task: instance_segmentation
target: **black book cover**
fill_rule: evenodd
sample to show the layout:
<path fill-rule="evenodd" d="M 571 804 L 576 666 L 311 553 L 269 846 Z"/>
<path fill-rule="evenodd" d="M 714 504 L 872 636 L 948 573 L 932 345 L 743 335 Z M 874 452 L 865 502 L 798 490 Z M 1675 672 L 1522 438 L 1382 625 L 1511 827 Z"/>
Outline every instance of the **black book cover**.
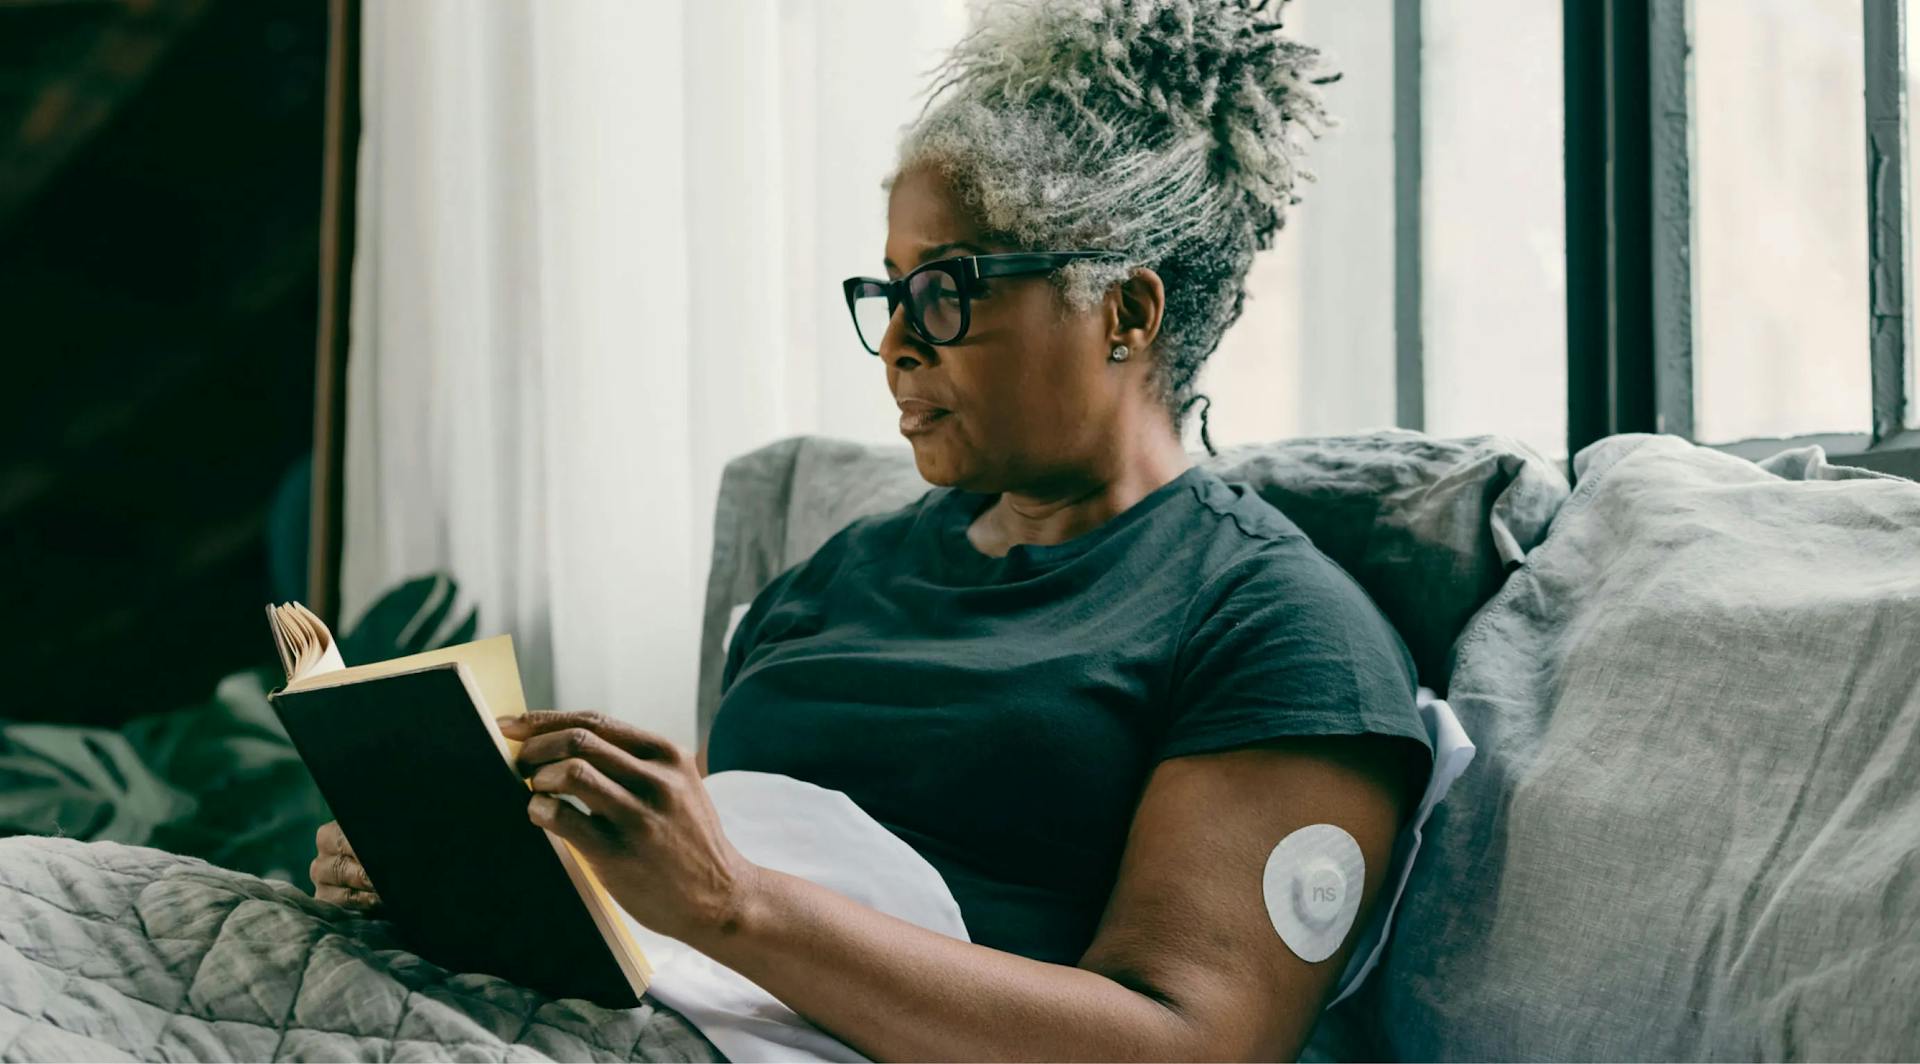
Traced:
<path fill-rule="evenodd" d="M 582 998 L 607 1008 L 633 1007 L 640 1000 L 550 840 L 525 814 L 531 791 L 501 754 L 457 665 L 449 664 L 335 686 L 275 692 L 271 703 L 372 881 L 401 937 L 416 953 L 449 970 L 493 974 L 556 997 Z"/>

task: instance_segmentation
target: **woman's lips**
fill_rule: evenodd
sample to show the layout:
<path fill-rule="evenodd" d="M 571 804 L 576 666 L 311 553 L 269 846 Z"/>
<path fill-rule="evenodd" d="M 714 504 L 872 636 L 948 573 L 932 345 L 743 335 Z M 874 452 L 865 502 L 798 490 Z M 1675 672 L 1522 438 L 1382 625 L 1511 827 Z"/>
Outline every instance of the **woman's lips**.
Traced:
<path fill-rule="evenodd" d="M 919 400 L 901 400 L 898 404 L 901 410 L 899 430 L 903 435 L 911 437 L 929 432 L 948 416 L 949 411 Z"/>

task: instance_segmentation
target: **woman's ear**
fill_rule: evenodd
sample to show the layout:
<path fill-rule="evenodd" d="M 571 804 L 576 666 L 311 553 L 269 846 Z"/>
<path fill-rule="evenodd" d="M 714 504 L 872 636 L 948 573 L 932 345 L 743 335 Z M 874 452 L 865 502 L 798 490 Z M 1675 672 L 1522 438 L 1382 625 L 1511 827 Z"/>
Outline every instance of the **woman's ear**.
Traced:
<path fill-rule="evenodd" d="M 1164 284 L 1156 272 L 1148 267 L 1135 268 L 1131 276 L 1117 286 L 1108 302 L 1110 309 L 1110 334 L 1107 340 L 1108 345 L 1124 345 L 1136 352 L 1144 352 L 1152 345 L 1159 332 L 1165 301 Z"/>

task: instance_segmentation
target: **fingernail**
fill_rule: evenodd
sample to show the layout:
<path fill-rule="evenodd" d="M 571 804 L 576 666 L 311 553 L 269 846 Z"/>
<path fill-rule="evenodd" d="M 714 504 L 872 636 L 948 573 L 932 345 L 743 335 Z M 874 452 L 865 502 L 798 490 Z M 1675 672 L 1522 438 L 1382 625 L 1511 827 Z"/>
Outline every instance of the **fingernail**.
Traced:
<path fill-rule="evenodd" d="M 498 727 L 503 731 L 512 730 L 516 730 L 523 725 L 522 719 L 516 716 L 500 716 L 495 718 Z"/>

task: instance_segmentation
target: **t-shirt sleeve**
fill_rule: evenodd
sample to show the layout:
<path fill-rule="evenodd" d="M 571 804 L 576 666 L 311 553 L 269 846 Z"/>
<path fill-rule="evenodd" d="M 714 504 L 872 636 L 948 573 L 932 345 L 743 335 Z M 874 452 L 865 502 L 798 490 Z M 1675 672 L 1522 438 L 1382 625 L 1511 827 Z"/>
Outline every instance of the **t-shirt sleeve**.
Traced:
<path fill-rule="evenodd" d="M 1348 574 L 1305 540 L 1293 537 L 1268 543 L 1238 560 L 1209 580 L 1190 606 L 1173 678 L 1169 721 L 1158 758 L 1222 751 L 1287 737 L 1375 734 L 1413 738 L 1431 753 L 1431 742 L 1417 712 L 1414 667 L 1405 645 L 1368 596 Z"/>

